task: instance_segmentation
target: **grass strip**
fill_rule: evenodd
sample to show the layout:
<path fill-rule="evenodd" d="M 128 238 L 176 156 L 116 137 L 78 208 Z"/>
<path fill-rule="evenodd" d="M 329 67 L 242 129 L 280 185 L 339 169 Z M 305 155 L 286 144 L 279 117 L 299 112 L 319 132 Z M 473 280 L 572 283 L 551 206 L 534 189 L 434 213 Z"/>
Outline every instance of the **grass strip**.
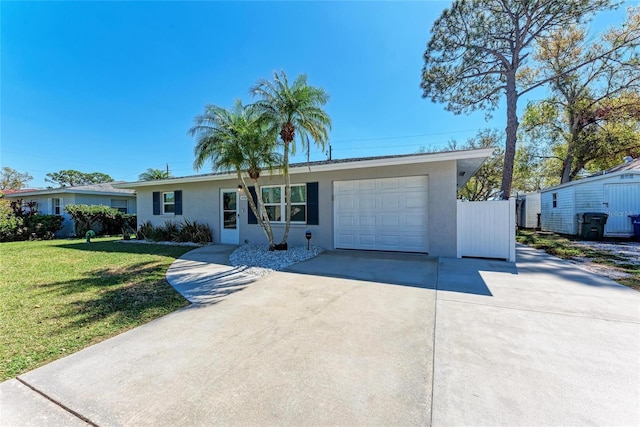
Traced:
<path fill-rule="evenodd" d="M 613 267 L 621 272 L 626 273 L 631 275 L 631 277 L 619 279 L 615 279 L 616 282 L 634 289 L 640 291 L 640 263 L 632 260 L 624 256 L 607 251 L 598 249 L 594 247 L 586 247 L 575 243 L 579 239 L 568 236 L 564 236 L 553 233 L 540 233 L 530 230 L 518 230 L 516 240 L 520 243 L 536 248 L 563 259 L 588 258 L 591 263 Z"/>
<path fill-rule="evenodd" d="M 169 313 L 189 303 L 166 282 L 165 272 L 174 260 L 193 248 L 189 247 L 146 244 L 128 244 L 119 242 L 114 238 L 99 238 L 87 243 L 82 240 L 57 240 L 1 243 L 0 251 L 0 381 L 8 379 Z"/>

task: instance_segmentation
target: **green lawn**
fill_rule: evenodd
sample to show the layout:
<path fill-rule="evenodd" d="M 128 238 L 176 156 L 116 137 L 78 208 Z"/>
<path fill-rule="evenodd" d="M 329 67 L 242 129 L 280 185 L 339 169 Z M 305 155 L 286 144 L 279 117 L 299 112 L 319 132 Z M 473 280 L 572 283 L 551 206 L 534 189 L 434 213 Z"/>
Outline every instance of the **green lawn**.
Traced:
<path fill-rule="evenodd" d="M 611 253 L 606 251 L 578 246 L 573 243 L 576 239 L 571 237 L 563 236 L 552 233 L 539 233 L 529 230 L 518 230 L 516 239 L 520 243 L 536 248 L 563 259 L 570 259 L 578 257 L 587 258 L 592 262 L 596 264 L 601 264 L 613 267 L 622 272 L 630 274 L 630 277 L 616 280 L 619 283 L 640 291 L 640 264 L 626 257 Z"/>
<path fill-rule="evenodd" d="M 13 377 L 166 314 L 186 305 L 187 301 L 172 289 L 165 279 L 165 271 L 175 259 L 194 248 L 190 247 L 121 243 L 112 238 L 97 238 L 88 244 L 81 240 L 62 240 L 0 243 L 0 381 Z"/>

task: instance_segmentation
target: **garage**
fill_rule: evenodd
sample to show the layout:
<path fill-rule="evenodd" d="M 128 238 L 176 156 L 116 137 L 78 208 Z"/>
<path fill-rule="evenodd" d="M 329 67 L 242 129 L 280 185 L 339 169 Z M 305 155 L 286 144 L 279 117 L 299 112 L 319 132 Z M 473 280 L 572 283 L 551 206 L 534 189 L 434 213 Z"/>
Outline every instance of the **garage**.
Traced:
<path fill-rule="evenodd" d="M 427 217 L 428 176 L 411 176 L 407 177 L 384 178 L 342 181 L 334 181 L 334 244 L 337 249 L 353 249 L 428 253 Z"/>

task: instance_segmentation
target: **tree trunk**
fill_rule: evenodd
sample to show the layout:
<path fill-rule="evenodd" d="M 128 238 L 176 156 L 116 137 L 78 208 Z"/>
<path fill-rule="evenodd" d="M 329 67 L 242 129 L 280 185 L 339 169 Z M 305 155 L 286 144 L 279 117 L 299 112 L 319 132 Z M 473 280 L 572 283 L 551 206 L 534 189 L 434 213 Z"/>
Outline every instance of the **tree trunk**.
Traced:
<path fill-rule="evenodd" d="M 260 225 L 268 239 L 269 245 L 270 250 L 275 246 L 273 234 L 268 217 L 265 221 L 261 214 L 262 209 L 261 196 L 259 192 L 260 190 L 257 184 L 257 180 L 253 180 L 256 189 L 256 193 L 258 196 L 258 205 L 257 207 L 252 197 L 248 190 L 248 187 L 244 178 L 240 172 L 238 172 L 238 176 L 242 183 L 244 193 L 247 197 L 248 205 L 255 215 L 259 225 Z"/>
<path fill-rule="evenodd" d="M 563 163 L 563 167 L 560 184 L 563 184 L 572 181 L 572 172 L 576 148 L 579 141 L 578 119 L 575 114 L 570 112 L 567 118 L 569 122 L 570 132 L 571 132 L 570 139 L 567 146 L 567 152 Z"/>
<path fill-rule="evenodd" d="M 285 211 L 285 216 L 286 220 L 284 234 L 280 245 L 286 245 L 290 227 L 291 211 L 291 187 L 289 171 L 289 143 L 285 141 L 284 147 L 283 158 L 285 181 L 285 200 L 286 204 Z"/>
<path fill-rule="evenodd" d="M 517 138 L 517 131 L 519 124 L 517 114 L 517 105 L 518 97 L 516 85 L 515 71 L 511 71 L 507 76 L 506 85 L 507 116 L 506 139 L 505 145 L 504 164 L 502 178 L 500 199 L 508 200 L 511 193 Z"/>

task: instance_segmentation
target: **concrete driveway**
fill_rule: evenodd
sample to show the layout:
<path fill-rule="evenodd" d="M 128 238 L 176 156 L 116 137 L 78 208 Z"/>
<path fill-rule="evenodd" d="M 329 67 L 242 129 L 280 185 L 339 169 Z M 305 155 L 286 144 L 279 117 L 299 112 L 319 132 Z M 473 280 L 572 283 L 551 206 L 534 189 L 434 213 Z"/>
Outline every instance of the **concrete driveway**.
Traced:
<path fill-rule="evenodd" d="M 198 303 L 0 385 L 0 425 L 66 425 L 90 423 L 98 425 L 545 425 L 640 425 L 640 294 L 540 252 L 519 246 L 517 264 L 482 260 L 435 259 L 419 255 L 331 252 L 260 279 L 223 264 L 230 248 L 212 246 L 191 252 L 168 272 L 173 285 Z"/>

